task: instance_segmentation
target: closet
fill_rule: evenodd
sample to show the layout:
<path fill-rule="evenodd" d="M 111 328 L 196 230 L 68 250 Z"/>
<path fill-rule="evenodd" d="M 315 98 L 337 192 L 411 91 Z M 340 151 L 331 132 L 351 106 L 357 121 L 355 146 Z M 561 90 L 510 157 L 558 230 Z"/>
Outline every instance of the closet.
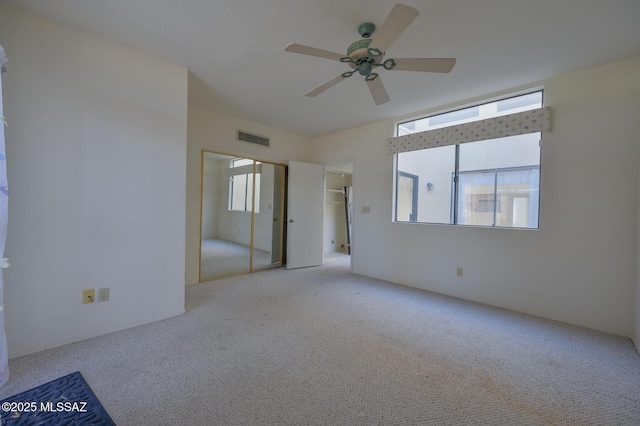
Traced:
<path fill-rule="evenodd" d="M 253 272 L 259 270 L 282 266 L 284 258 L 284 239 L 285 183 L 286 165 L 272 163 L 207 151 L 202 151 L 201 200 L 200 282 L 222 277 Z"/>

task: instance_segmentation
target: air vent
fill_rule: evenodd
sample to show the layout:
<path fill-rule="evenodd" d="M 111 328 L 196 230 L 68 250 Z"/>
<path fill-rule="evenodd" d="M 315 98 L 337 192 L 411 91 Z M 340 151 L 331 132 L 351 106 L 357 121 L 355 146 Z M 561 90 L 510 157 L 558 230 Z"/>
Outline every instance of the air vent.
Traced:
<path fill-rule="evenodd" d="M 237 140 L 243 141 L 264 146 L 269 147 L 270 145 L 270 139 L 260 136 L 251 134 L 237 130 Z"/>

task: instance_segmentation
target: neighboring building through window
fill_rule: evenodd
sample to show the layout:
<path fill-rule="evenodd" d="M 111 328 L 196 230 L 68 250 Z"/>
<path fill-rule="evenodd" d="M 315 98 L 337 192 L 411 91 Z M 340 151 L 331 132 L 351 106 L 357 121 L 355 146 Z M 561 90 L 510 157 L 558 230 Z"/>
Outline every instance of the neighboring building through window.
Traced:
<path fill-rule="evenodd" d="M 540 149 L 540 132 L 523 135 L 396 153 L 396 178 L 395 221 L 468 225 L 515 228 L 538 228 L 539 217 Z M 401 136 L 515 113 L 542 107 L 542 92 L 541 91 L 397 124 L 397 135 Z M 408 176 L 412 176 L 410 183 Z"/>

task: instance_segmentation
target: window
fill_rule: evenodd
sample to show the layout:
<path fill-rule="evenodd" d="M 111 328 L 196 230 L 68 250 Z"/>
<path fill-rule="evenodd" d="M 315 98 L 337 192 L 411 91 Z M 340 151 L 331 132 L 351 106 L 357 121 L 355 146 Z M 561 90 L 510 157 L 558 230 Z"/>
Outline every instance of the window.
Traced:
<path fill-rule="evenodd" d="M 254 161 L 247 159 L 230 160 L 229 193 L 229 205 L 228 209 L 234 211 L 246 211 L 251 212 L 253 206 L 252 199 L 254 180 Z M 260 187 L 260 173 L 261 163 L 256 162 L 255 186 L 256 186 L 255 196 L 256 204 L 255 213 L 259 213 Z"/>
<path fill-rule="evenodd" d="M 540 132 L 490 139 L 476 138 L 474 142 L 450 144 L 445 141 L 438 147 L 396 152 L 395 195 L 395 221 L 514 228 L 538 228 L 539 220 L 540 152 Z M 521 95 L 398 124 L 397 136 L 452 127 L 451 132 L 465 129 L 459 125 L 542 108 L 542 91 Z M 475 123 L 479 127 L 487 122 Z M 495 121 L 502 123 L 506 118 Z"/>

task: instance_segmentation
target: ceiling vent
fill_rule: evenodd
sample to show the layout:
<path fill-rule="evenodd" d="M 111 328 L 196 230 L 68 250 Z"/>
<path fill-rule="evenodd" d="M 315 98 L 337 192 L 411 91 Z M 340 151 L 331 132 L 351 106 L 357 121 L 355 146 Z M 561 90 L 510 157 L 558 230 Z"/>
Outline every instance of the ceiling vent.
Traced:
<path fill-rule="evenodd" d="M 271 146 L 270 145 L 270 139 L 260 136 L 248 133 L 238 130 L 237 133 L 237 140 L 251 143 L 267 147 Z"/>

